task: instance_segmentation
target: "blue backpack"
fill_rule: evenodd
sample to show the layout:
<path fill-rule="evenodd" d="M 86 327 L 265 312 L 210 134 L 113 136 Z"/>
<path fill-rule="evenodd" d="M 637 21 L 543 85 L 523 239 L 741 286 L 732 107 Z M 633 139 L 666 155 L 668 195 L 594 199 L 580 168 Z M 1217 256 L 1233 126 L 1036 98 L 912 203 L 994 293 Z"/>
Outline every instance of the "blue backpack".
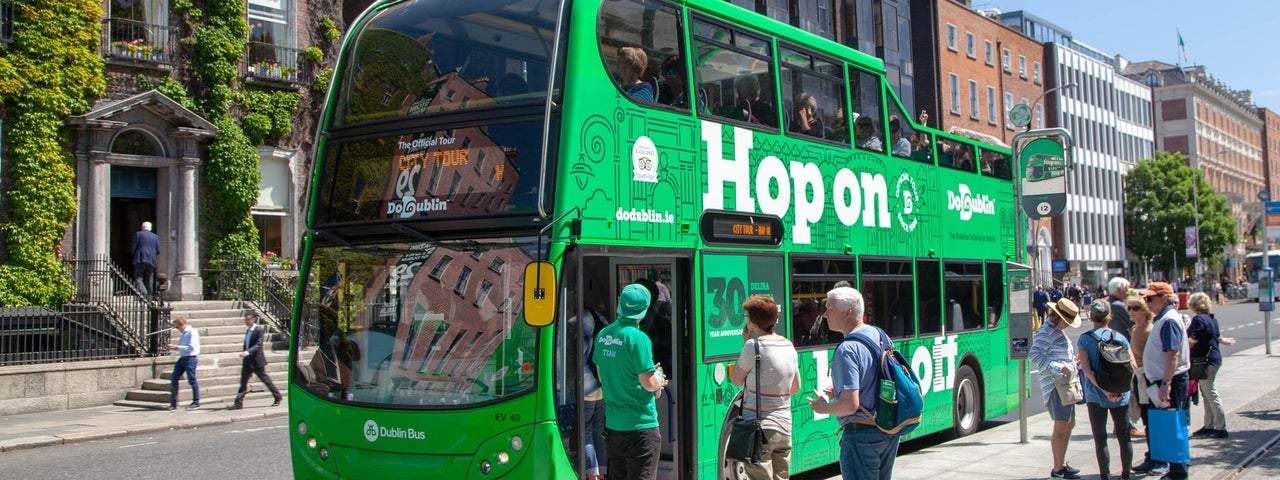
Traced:
<path fill-rule="evenodd" d="M 862 335 L 851 334 L 847 337 L 859 342 L 870 350 L 880 366 L 878 405 L 874 414 L 860 406 L 860 410 L 872 418 L 878 429 L 887 434 L 894 435 L 906 435 L 917 427 L 922 418 L 923 404 L 920 381 L 912 371 L 909 364 L 883 331 L 874 326 L 880 335 L 879 345 L 873 345 L 869 339 Z"/>

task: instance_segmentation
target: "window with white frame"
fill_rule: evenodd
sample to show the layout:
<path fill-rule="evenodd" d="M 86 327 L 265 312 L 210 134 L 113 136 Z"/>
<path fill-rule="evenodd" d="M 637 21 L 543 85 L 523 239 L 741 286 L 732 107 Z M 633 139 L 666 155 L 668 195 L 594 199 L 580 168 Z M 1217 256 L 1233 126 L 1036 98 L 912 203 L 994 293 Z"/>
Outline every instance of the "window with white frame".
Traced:
<path fill-rule="evenodd" d="M 949 74 L 950 99 L 951 101 L 950 108 L 950 112 L 959 115 L 961 110 L 960 104 L 959 83 L 958 74 Z"/>
<path fill-rule="evenodd" d="M 1033 63 L 1033 71 L 1032 69 L 1033 76 L 1033 80 L 1035 84 L 1041 84 L 1041 65 L 1038 61 Z"/>
<path fill-rule="evenodd" d="M 1007 128 L 1011 130 L 1014 129 L 1013 124 L 1009 122 L 1009 114 L 1014 104 L 1014 96 L 1012 92 L 1004 92 L 1004 122 Z"/>
<path fill-rule="evenodd" d="M 956 26 L 951 24 L 946 24 L 947 48 L 953 51 L 957 51 L 957 31 Z"/>
<path fill-rule="evenodd" d="M 987 86 L 988 114 L 988 123 L 994 125 L 997 123 L 998 114 L 997 103 L 997 96 L 995 87 L 991 86 Z"/>
<path fill-rule="evenodd" d="M 1025 56 L 1019 54 L 1018 59 L 1018 67 L 1019 77 L 1023 79 L 1027 79 L 1027 60 Z"/>
<path fill-rule="evenodd" d="M 1037 127 L 1035 128 L 1044 129 L 1044 114 L 1043 105 L 1037 103 L 1035 111 L 1035 119 Z"/>
<path fill-rule="evenodd" d="M 1005 72 L 1011 72 L 1011 55 L 1009 49 L 1002 49 L 1002 65 Z"/>
<path fill-rule="evenodd" d="M 966 32 L 966 55 L 970 58 L 976 58 L 976 40 L 974 34 L 970 32 Z"/>
<path fill-rule="evenodd" d="M 968 80 L 969 88 L 969 103 L 970 117 L 975 120 L 980 118 L 979 95 L 979 89 L 978 82 L 974 80 Z"/>
<path fill-rule="evenodd" d="M 291 68 L 295 71 L 299 64 L 297 56 L 289 53 L 293 45 L 292 16 L 293 0 L 248 0 L 249 46 L 248 62 L 250 66 L 272 65 Z"/>
<path fill-rule="evenodd" d="M 984 60 L 987 65 L 994 65 L 994 46 L 992 42 L 988 40 L 989 41 L 984 41 Z"/>

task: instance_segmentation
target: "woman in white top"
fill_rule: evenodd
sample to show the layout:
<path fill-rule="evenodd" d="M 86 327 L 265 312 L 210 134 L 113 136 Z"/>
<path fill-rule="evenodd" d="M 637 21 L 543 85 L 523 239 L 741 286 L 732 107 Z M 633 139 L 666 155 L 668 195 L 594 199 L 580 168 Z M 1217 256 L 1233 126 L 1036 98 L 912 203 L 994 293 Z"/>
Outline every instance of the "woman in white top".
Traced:
<path fill-rule="evenodd" d="M 747 321 L 743 331 L 744 345 L 737 362 L 730 372 L 730 381 L 737 386 L 745 386 L 743 405 L 743 417 L 760 419 L 766 442 L 759 465 L 743 465 L 748 478 L 761 480 L 789 478 L 790 455 L 792 450 L 791 434 L 792 424 L 789 398 L 800 390 L 796 350 L 789 339 L 776 333 L 775 328 L 778 318 L 778 306 L 772 298 L 762 295 L 748 297 L 742 307 Z M 759 392 L 756 391 L 756 368 L 755 359 L 758 345 L 759 351 Z M 757 398 L 759 403 L 759 415 L 756 411 Z"/>

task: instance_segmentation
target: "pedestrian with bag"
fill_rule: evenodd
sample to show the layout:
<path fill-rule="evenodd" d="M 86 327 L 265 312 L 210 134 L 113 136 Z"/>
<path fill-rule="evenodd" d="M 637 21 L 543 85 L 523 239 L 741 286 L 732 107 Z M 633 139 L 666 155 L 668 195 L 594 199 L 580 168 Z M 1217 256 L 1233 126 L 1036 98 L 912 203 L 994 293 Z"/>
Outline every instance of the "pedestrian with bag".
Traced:
<path fill-rule="evenodd" d="M 1034 333 L 1032 346 L 1027 358 L 1038 372 L 1042 396 L 1053 423 L 1051 439 L 1052 468 L 1050 478 L 1079 479 L 1079 471 L 1066 463 L 1065 456 L 1071 432 L 1075 425 L 1075 405 L 1084 399 L 1079 379 L 1075 347 L 1065 332 L 1065 328 L 1077 328 L 1081 322 L 1077 305 L 1068 298 L 1061 298 L 1049 305 L 1049 314 L 1038 330 Z"/>
<path fill-rule="evenodd" d="M 1204 426 L 1190 435 L 1193 437 L 1220 438 L 1228 438 L 1225 415 L 1219 394 L 1216 388 L 1216 376 L 1222 364 L 1220 344 L 1231 345 L 1235 343 L 1234 338 L 1220 336 L 1220 326 L 1215 316 L 1211 313 L 1212 303 L 1211 298 L 1203 292 L 1198 292 L 1189 297 L 1189 305 L 1196 314 L 1187 330 L 1191 361 L 1189 372 L 1189 379 L 1196 381 L 1203 398 Z"/>
<path fill-rule="evenodd" d="M 800 388 L 796 350 L 790 340 L 775 331 L 778 315 L 778 306 L 772 298 L 762 295 L 753 295 L 744 302 L 742 308 L 747 321 L 743 331 L 744 345 L 737 362 L 730 372 L 729 378 L 734 385 L 744 387 L 742 398 L 742 415 L 744 419 L 758 421 L 765 440 L 758 464 L 743 463 L 744 471 L 752 480 L 777 480 L 789 478 L 790 460 L 792 448 L 792 423 L 790 399 Z"/>
<path fill-rule="evenodd" d="M 852 336 L 862 336 L 872 345 L 888 341 L 888 336 L 882 329 L 864 323 L 865 305 L 863 297 L 855 288 L 839 287 L 828 292 L 826 317 L 832 329 L 846 335 L 834 351 L 831 366 L 832 386 L 825 392 L 815 390 L 815 396 L 807 399 L 813 413 L 838 416 L 841 432 L 839 462 L 843 480 L 891 480 L 901 435 L 887 433 L 879 429 L 871 412 L 878 412 L 880 371 L 876 354 L 861 341 L 852 340 Z"/>
<path fill-rule="evenodd" d="M 1128 405 L 1136 367 L 1127 338 L 1107 326 L 1111 322 L 1112 304 L 1108 299 L 1099 299 L 1090 304 L 1089 315 L 1094 328 L 1078 339 L 1078 358 L 1081 374 L 1087 380 L 1082 384 L 1101 479 L 1110 480 L 1110 457 L 1107 441 L 1108 437 L 1106 422 L 1110 416 L 1119 447 L 1122 472 L 1119 478 L 1127 480 L 1131 477 L 1133 455 L 1128 418 Z"/>
<path fill-rule="evenodd" d="M 1155 393 L 1151 398 L 1154 408 L 1148 412 L 1149 424 L 1147 440 L 1150 459 L 1133 468 L 1133 472 L 1153 475 L 1164 474 L 1163 479 L 1184 480 L 1188 475 L 1188 462 L 1176 460 L 1161 460 L 1179 456 L 1151 449 L 1158 436 L 1161 442 L 1169 442 L 1169 437 L 1158 435 L 1157 431 L 1182 432 L 1181 438 L 1185 439 L 1185 414 L 1189 407 L 1188 389 L 1190 361 L 1188 340 L 1181 316 L 1175 307 L 1175 294 L 1172 286 L 1164 282 L 1152 282 L 1141 294 L 1149 309 L 1157 313 L 1151 336 L 1143 351 L 1143 363 L 1146 377 L 1155 387 Z M 1170 416 L 1163 413 L 1157 414 L 1156 409 L 1168 409 L 1182 414 Z M 1175 445 L 1185 452 L 1190 448 L 1182 439 L 1180 445 Z"/>

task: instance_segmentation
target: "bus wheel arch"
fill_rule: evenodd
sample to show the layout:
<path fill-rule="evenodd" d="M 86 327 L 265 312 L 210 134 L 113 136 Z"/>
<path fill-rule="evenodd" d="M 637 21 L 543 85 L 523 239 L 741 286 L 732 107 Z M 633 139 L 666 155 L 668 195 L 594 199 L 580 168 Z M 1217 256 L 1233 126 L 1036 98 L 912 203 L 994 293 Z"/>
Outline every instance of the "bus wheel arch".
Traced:
<path fill-rule="evenodd" d="M 958 437 L 966 436 L 976 432 L 985 416 L 985 405 L 983 400 L 984 384 L 981 374 L 982 370 L 977 359 L 970 354 L 965 356 L 961 361 L 958 366 L 953 387 L 953 433 Z"/>

